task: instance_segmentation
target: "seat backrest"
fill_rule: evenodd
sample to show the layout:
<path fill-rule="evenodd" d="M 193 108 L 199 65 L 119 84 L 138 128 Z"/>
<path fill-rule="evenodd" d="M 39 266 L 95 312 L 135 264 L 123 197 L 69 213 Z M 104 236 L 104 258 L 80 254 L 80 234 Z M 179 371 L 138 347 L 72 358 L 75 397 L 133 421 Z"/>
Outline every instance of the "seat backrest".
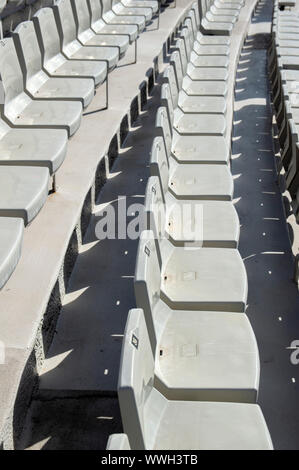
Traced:
<path fill-rule="evenodd" d="M 161 189 L 160 180 L 158 176 L 151 176 L 148 180 L 145 195 L 145 209 L 147 220 L 147 229 L 152 231 L 156 239 L 160 240 L 165 237 L 166 211 L 164 196 Z M 159 259 L 160 266 L 162 261 L 163 260 Z M 158 256 L 159 257 L 159 252 L 157 252 Z"/>
<path fill-rule="evenodd" d="M 91 20 L 91 24 L 93 24 L 94 23 L 102 18 L 102 5 L 101 0 L 88 0 L 89 8 L 90 8 Z"/>
<path fill-rule="evenodd" d="M 52 8 L 42 8 L 32 18 L 36 31 L 43 59 L 43 63 L 47 62 L 53 57 L 60 53 L 61 49 L 62 38 L 60 38 L 53 10 Z"/>
<path fill-rule="evenodd" d="M 146 449 L 145 442 L 146 426 L 150 426 L 145 417 L 145 407 L 153 389 L 154 377 L 154 359 L 151 348 L 149 338 L 143 313 L 141 309 L 133 309 L 129 311 L 124 335 L 122 348 L 118 386 L 118 394 L 121 414 L 124 431 L 128 437 L 131 449 L 136 450 L 142 450 Z"/>
<path fill-rule="evenodd" d="M 190 56 L 193 49 L 193 33 L 191 20 L 188 18 L 187 18 L 184 23 L 184 26 L 182 30 L 181 35 L 184 41 L 185 41 L 185 44 L 186 54 L 189 61 L 190 57 Z"/>
<path fill-rule="evenodd" d="M 21 67 L 26 81 L 36 74 L 41 71 L 42 67 L 42 59 L 41 52 L 38 41 L 34 25 L 32 21 L 26 21 L 19 24 L 13 33 L 13 37 L 15 42 L 16 48 L 19 58 Z"/>
<path fill-rule="evenodd" d="M 206 5 L 205 0 L 198 0 L 199 15 L 201 20 L 203 19 L 206 14 L 207 10 L 207 9 Z"/>
<path fill-rule="evenodd" d="M 168 190 L 169 174 L 169 161 L 167 156 L 163 136 L 159 136 L 154 139 L 152 146 L 150 164 L 150 170 L 151 176 L 158 176 L 160 181 L 161 188 L 163 193 L 164 198 Z"/>
<path fill-rule="evenodd" d="M 88 0 L 71 0 L 72 4 L 73 12 L 75 20 L 77 26 L 77 30 L 78 34 L 80 34 L 85 31 L 89 29 L 91 25 L 91 21 L 90 12 L 88 5 Z"/>
<path fill-rule="evenodd" d="M 104 14 L 108 12 L 112 9 L 112 1 L 110 0 L 100 0 L 102 4 L 102 14 Z"/>
<path fill-rule="evenodd" d="M 171 54 L 170 61 L 170 65 L 172 65 L 173 66 L 177 82 L 178 90 L 181 90 L 183 82 L 184 75 L 181 62 L 180 55 L 179 51 L 175 51 Z"/>
<path fill-rule="evenodd" d="M 200 25 L 200 17 L 199 8 L 199 4 L 201 0 L 196 0 L 192 5 L 194 13 L 195 13 L 196 20 L 197 26 L 198 29 Z"/>
<path fill-rule="evenodd" d="M 170 66 L 167 66 L 163 74 L 163 82 L 168 83 L 171 91 L 174 107 L 175 109 L 178 105 L 178 102 L 179 92 L 176 77 L 175 71 L 173 65 L 168 65 Z"/>
<path fill-rule="evenodd" d="M 186 48 L 184 39 L 180 38 L 178 39 L 177 39 L 175 47 L 179 52 L 181 60 L 182 70 L 183 75 L 185 75 L 187 70 L 188 62 L 186 51 Z"/>
<path fill-rule="evenodd" d="M 75 20 L 71 3 L 71 0 L 58 0 L 56 4 L 53 7 L 53 9 L 58 28 L 62 37 L 62 44 L 66 45 L 77 39 L 77 28 Z"/>
<path fill-rule="evenodd" d="M 2 83 L 4 103 L 1 99 L 0 108 L 3 113 L 5 106 L 24 91 L 24 87 L 23 76 L 21 68 L 16 51 L 13 39 L 11 38 L 5 38 L 0 41 L 0 79 Z"/>
<path fill-rule="evenodd" d="M 141 233 L 137 253 L 134 283 L 134 287 L 137 307 L 143 309 L 145 315 L 152 351 L 156 351 L 156 333 L 154 321 L 154 311 L 157 303 L 160 299 L 161 271 L 159 261 L 159 248 L 158 241 L 155 237 L 152 231 L 146 230 Z"/>
<path fill-rule="evenodd" d="M 168 117 L 171 124 L 172 125 L 173 125 L 174 119 L 174 106 L 171 92 L 170 87 L 167 83 L 163 83 L 161 89 L 161 105 L 167 109 Z"/>

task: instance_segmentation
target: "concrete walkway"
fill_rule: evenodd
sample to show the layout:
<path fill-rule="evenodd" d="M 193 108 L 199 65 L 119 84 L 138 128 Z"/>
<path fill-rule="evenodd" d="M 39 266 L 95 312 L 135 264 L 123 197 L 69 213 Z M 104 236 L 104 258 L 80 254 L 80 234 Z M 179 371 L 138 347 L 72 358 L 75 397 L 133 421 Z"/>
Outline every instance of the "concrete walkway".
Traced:
<path fill-rule="evenodd" d="M 297 287 L 292 281 L 293 269 L 293 260 L 280 190 L 276 182 L 275 160 L 271 130 L 271 117 L 266 57 L 266 48 L 268 44 L 271 24 L 272 4 L 271 0 L 264 0 L 259 3 L 256 15 L 252 22 L 247 39 L 242 52 L 237 73 L 235 96 L 234 131 L 232 153 L 233 163 L 232 168 L 235 181 L 235 191 L 234 196 L 242 227 L 239 248 L 247 270 L 249 285 L 248 307 L 247 312 L 255 332 L 259 346 L 261 365 L 261 375 L 259 401 L 267 422 L 276 449 L 299 449 L 299 409 L 298 404 L 299 366 L 292 365 L 290 361 L 291 351 L 287 348 L 294 339 L 299 339 L 299 298 Z"/>

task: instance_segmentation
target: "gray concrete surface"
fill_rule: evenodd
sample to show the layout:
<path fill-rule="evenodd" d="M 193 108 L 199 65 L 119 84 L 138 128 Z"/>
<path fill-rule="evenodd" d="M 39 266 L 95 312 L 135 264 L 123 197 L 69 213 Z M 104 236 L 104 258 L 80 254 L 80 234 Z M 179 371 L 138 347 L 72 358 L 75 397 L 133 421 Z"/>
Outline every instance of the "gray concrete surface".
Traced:
<path fill-rule="evenodd" d="M 271 131 L 271 116 L 266 63 L 266 49 L 269 39 L 272 4 L 271 0 L 264 0 L 259 3 L 257 14 L 252 23 L 241 56 L 237 73 L 235 109 L 234 114 L 233 161 L 232 169 L 235 180 L 235 191 L 234 196 L 241 223 L 240 252 L 244 260 L 248 276 L 249 290 L 247 313 L 252 324 L 259 345 L 261 365 L 261 375 L 259 401 L 266 420 L 276 449 L 299 449 L 299 417 L 298 396 L 299 366 L 292 365 L 290 361 L 291 350 L 287 349 L 293 340 L 299 338 L 299 299 L 297 287 L 292 281 L 293 269 L 293 259 L 282 199 L 279 187 L 276 182 L 275 161 Z"/>

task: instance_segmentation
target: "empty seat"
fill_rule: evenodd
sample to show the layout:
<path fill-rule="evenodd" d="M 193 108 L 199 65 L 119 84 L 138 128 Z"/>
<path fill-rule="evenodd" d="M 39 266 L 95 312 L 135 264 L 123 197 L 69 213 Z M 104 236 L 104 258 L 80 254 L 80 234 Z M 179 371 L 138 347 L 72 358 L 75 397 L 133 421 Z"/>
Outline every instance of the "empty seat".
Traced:
<path fill-rule="evenodd" d="M 155 0 L 122 0 L 121 2 L 124 6 L 129 7 L 144 8 L 144 7 L 152 9 L 153 13 L 157 13 L 159 9 L 159 1 Z"/>
<path fill-rule="evenodd" d="M 32 98 L 42 100 L 63 100 L 80 101 L 84 107 L 89 105 L 94 95 L 94 81 L 91 79 L 85 79 L 71 78 L 67 79 L 50 77 L 43 69 L 42 58 L 33 22 L 27 21 L 20 24 L 16 29 L 13 34 L 21 66 L 25 80 L 25 88 Z"/>
<path fill-rule="evenodd" d="M 197 243 L 186 250 L 182 247 L 175 247 L 170 241 L 166 239 L 163 224 L 159 230 L 155 230 L 155 234 L 159 239 L 157 245 L 159 250 L 158 254 L 162 264 L 162 270 L 161 297 L 169 307 L 178 310 L 186 309 L 191 310 L 218 310 L 238 312 L 245 312 L 247 297 L 247 277 L 244 265 L 238 251 L 230 248 L 200 248 Z M 197 221 L 194 231 L 196 237 L 202 226 L 201 214 L 202 206 L 198 202 Z"/>
<path fill-rule="evenodd" d="M 255 404 L 167 400 L 154 386 L 154 372 L 155 364 L 146 330 L 141 331 L 139 327 L 141 317 L 141 310 L 134 310 L 130 313 L 124 337 L 130 339 L 123 342 L 118 388 L 118 394 L 124 431 L 128 437 L 130 446 L 133 450 L 142 449 L 152 450 L 173 449 L 197 450 L 220 449 L 272 449 L 271 439 L 264 419 L 259 406 Z M 192 357 L 192 346 L 184 345 L 182 352 Z"/>
<path fill-rule="evenodd" d="M 225 97 L 222 95 L 217 95 L 213 88 L 214 82 L 205 81 L 197 82 L 199 86 L 198 88 L 192 87 L 192 91 L 198 93 L 191 95 L 178 88 L 178 84 L 174 67 L 171 63 L 165 70 L 163 76 L 164 81 L 168 83 L 173 101 L 173 105 L 175 109 L 178 107 L 185 113 L 212 114 L 220 114 L 225 115 L 227 106 Z M 173 56 L 171 56 L 171 62 L 173 62 Z M 209 85 L 204 87 L 204 84 Z"/>
<path fill-rule="evenodd" d="M 113 25 L 137 25 L 139 33 L 143 31 L 145 27 L 146 21 L 145 16 L 141 15 L 119 15 L 114 11 L 112 7 L 114 0 L 102 0 L 102 17 L 105 23 Z"/>
<path fill-rule="evenodd" d="M 21 253 L 23 237 L 24 225 L 22 218 L 4 217 L 0 217 L 0 289 L 2 288 L 9 278 L 14 270 L 19 260 Z"/>
<path fill-rule="evenodd" d="M 146 190 L 145 199 L 145 209 L 147 216 L 148 228 L 154 231 L 157 230 L 164 234 L 174 246 L 195 246 L 229 248 L 236 248 L 238 244 L 240 231 L 240 226 L 237 213 L 232 202 L 226 201 L 220 201 L 202 200 L 199 205 L 198 200 L 185 198 L 178 199 L 172 195 L 168 190 L 168 173 L 166 167 L 155 166 L 153 161 L 151 167 L 151 174 L 158 174 L 149 178 Z M 163 187 L 160 186 L 164 183 Z"/>
<path fill-rule="evenodd" d="M 81 122 L 82 106 L 80 102 L 62 101 L 46 101 L 32 100 L 24 91 L 24 79 L 12 38 L 6 38 L 2 40 L 2 45 L 0 53 L 0 68 L 4 94 L 4 102 L 0 106 L 2 117 L 16 127 L 31 128 L 57 128 L 66 129 L 69 135 L 74 134 L 79 127 Z"/>
<path fill-rule="evenodd" d="M 9 126 L 0 118 L 1 139 L 0 137 L 0 166 L 4 165 L 33 166 L 38 166 L 47 167 L 51 175 L 55 173 L 65 159 L 67 148 L 68 136 L 66 130 L 54 129 L 29 129 L 13 128 Z"/>
<path fill-rule="evenodd" d="M 91 28 L 96 34 L 113 35 L 123 35 L 129 38 L 130 43 L 136 41 L 138 34 L 138 26 L 134 24 L 109 24 L 105 22 L 102 16 L 103 9 L 102 8 L 102 4 L 100 0 L 88 0 L 91 14 Z"/>
<path fill-rule="evenodd" d="M 150 7 L 146 7 L 146 5 L 136 7 L 124 5 L 121 1 L 117 0 L 112 0 L 112 10 L 116 15 L 123 16 L 134 16 L 134 15 L 138 17 L 140 15 L 144 16 L 147 25 L 151 20 L 153 15 L 153 11 Z"/>
<path fill-rule="evenodd" d="M 113 70 L 116 66 L 119 59 L 119 49 L 116 47 L 84 46 L 78 39 L 78 26 L 76 23 L 71 2 L 71 0 L 58 0 L 53 7 L 55 17 L 62 42 L 62 53 L 69 59 L 76 60 L 80 60 L 102 61 L 106 62 L 109 71 Z"/>
<path fill-rule="evenodd" d="M 123 57 L 129 45 L 129 36 L 121 35 L 110 35 L 96 34 L 91 28 L 91 17 L 89 8 L 88 4 L 88 0 L 72 0 L 72 4 L 76 22 L 78 30 L 77 36 L 80 43 L 85 46 L 98 46 L 105 47 L 114 46 L 118 48 L 119 52 L 119 58 Z"/>
<path fill-rule="evenodd" d="M 136 269 L 135 283 L 136 301 L 139 308 L 145 307 L 146 311 L 141 310 L 134 326 L 129 313 L 128 322 L 131 326 L 129 335 L 124 337 L 123 342 L 131 342 L 131 327 L 139 331 L 139 339 L 144 338 L 150 342 L 155 363 L 155 387 L 167 398 L 173 400 L 235 401 L 252 403 L 256 403 L 259 380 L 259 357 L 255 337 L 247 316 L 242 313 L 193 311 L 183 310 L 175 311 L 170 309 L 160 299 L 160 273 L 158 261 L 153 243 L 141 241 L 138 251 L 138 265 Z"/>
<path fill-rule="evenodd" d="M 169 169 L 169 163 L 165 155 L 164 146 L 160 136 L 153 143 L 150 167 L 152 178 L 149 179 L 146 192 L 145 207 L 147 212 L 152 213 L 153 217 L 159 217 L 160 211 L 164 214 L 160 223 L 164 223 L 163 230 L 166 232 L 173 244 L 180 246 L 186 245 L 190 242 L 199 241 L 205 246 L 222 247 L 229 247 L 233 248 L 237 247 L 239 238 L 240 228 L 238 217 L 234 206 L 231 201 L 215 200 L 217 197 L 208 197 L 204 198 L 200 192 L 203 191 L 199 184 L 193 188 L 193 195 L 185 195 L 178 198 L 172 190 L 172 179 L 178 176 Z M 200 227 L 199 238 L 195 239 L 191 238 L 188 229 L 192 232 L 196 227 Z M 216 188 L 210 190 L 211 193 L 218 193 Z M 201 210 L 198 216 L 196 210 Z M 212 180 L 210 186 L 214 185 Z M 196 220 L 197 215 L 199 220 Z"/>
<path fill-rule="evenodd" d="M 231 201 L 233 194 L 233 179 L 228 165 L 208 163 L 179 164 L 168 155 L 162 138 L 158 138 L 153 142 L 151 161 L 155 161 L 155 164 L 159 166 L 170 165 L 169 187 L 169 191 L 178 199 L 216 200 L 223 201 Z"/>
<path fill-rule="evenodd" d="M 230 35 L 233 29 L 233 25 L 235 22 L 235 18 L 218 16 L 217 20 L 209 10 L 205 2 L 198 2 L 201 21 L 200 29 L 203 34 L 220 35 Z"/>
<path fill-rule="evenodd" d="M 6 217 L 23 218 L 25 226 L 31 222 L 43 206 L 48 196 L 49 176 L 48 168 L 11 166 L 0 166 L 0 216 Z"/>
<path fill-rule="evenodd" d="M 171 123 L 166 108 L 160 107 L 157 113 L 156 124 L 158 132 L 163 133 L 166 143 L 166 151 L 169 157 L 170 156 L 180 163 L 186 163 L 190 164 L 194 163 L 201 164 L 228 164 L 230 159 L 230 152 L 224 136 L 207 134 L 209 135 L 180 135 L 176 130 L 171 128 Z M 213 148 L 213 152 L 211 152 L 211 148 Z"/>
<path fill-rule="evenodd" d="M 54 16 L 53 9 L 49 8 L 42 8 L 37 12 L 33 18 L 34 23 L 41 48 L 43 61 L 43 66 L 49 75 L 55 77 L 70 78 L 68 77 L 89 78 L 93 79 L 96 86 L 104 82 L 107 76 L 107 66 L 106 62 L 100 61 L 89 61 L 69 60 L 62 54 L 61 50 L 60 39 L 56 23 Z"/>
<path fill-rule="evenodd" d="M 161 94 L 161 104 L 166 107 L 169 114 L 169 119 L 172 124 L 174 129 L 181 135 L 202 135 L 225 136 L 226 132 L 226 121 L 223 115 L 219 114 L 211 114 L 185 113 L 178 107 L 174 109 L 174 104 L 169 85 L 165 83 L 162 85 Z"/>

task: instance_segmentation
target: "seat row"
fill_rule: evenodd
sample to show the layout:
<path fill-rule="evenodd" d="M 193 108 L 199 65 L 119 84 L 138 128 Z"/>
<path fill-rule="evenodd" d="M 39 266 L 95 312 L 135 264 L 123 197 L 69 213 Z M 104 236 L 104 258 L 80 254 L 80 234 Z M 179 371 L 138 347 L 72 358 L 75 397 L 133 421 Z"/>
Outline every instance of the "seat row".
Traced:
<path fill-rule="evenodd" d="M 118 449 L 272 449 L 272 443 L 262 412 L 256 403 L 259 385 L 259 357 L 255 336 L 245 311 L 247 300 L 247 280 L 246 271 L 237 247 L 239 238 L 239 219 L 233 204 L 233 181 L 230 169 L 230 150 L 226 143 L 226 103 L 230 43 L 229 38 L 220 36 L 205 36 L 191 26 L 197 23 L 195 12 L 190 10 L 163 76 L 164 83 L 161 88 L 161 104 L 156 117 L 156 137 L 153 142 L 150 163 L 150 174 L 145 195 L 146 230 L 141 233 L 138 249 L 134 283 L 137 308 L 129 312 L 123 343 L 118 386 L 118 394 L 125 435 L 110 436 L 107 449 Z"/>
<path fill-rule="evenodd" d="M 136 42 L 138 36 L 158 10 L 158 2 L 154 0 L 127 0 L 132 8 L 119 3 L 110 10 L 102 6 L 99 0 L 59 0 L 53 7 L 40 9 L 30 21 L 21 22 L 10 37 L 0 41 L 1 102 L 0 107 L 0 243 L 1 247 L 0 260 L 0 288 L 4 285 L 16 266 L 21 250 L 23 226 L 31 222 L 45 203 L 48 194 L 50 179 L 60 167 L 66 156 L 68 139 L 79 129 L 83 109 L 89 105 L 95 93 L 95 87 L 105 82 L 108 88 L 108 74 L 115 68 L 130 44 Z M 9 221 L 8 216 L 15 220 Z"/>
<path fill-rule="evenodd" d="M 269 74 L 271 86 L 273 109 L 275 115 L 278 132 L 278 141 L 280 149 L 280 159 L 277 167 L 278 175 L 283 168 L 286 188 L 289 192 L 292 199 L 292 204 L 297 222 L 299 221 L 298 206 L 299 199 L 298 195 L 299 185 L 299 134 L 298 136 L 299 117 L 299 17 L 292 12 L 286 11 L 280 11 L 276 2 L 274 13 L 275 20 L 273 25 L 272 40 L 269 50 L 268 58 Z"/>

